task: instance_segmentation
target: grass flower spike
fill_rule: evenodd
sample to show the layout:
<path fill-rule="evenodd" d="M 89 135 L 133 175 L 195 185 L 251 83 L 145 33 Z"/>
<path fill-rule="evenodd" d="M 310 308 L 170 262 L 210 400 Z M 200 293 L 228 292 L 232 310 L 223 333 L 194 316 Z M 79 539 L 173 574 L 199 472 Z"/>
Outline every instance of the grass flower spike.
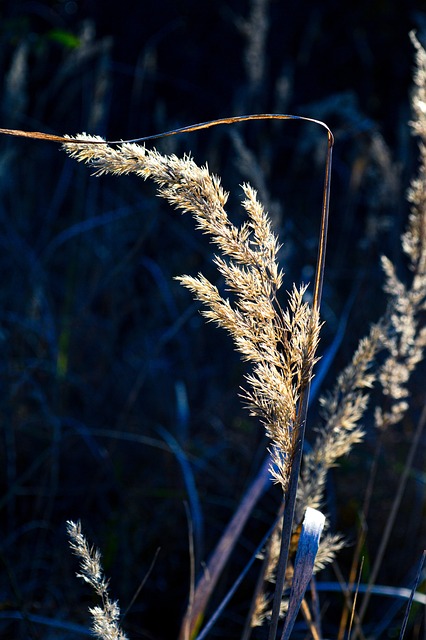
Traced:
<path fill-rule="evenodd" d="M 271 470 L 273 478 L 287 491 L 291 465 L 299 427 L 298 404 L 311 379 L 320 328 L 318 315 L 303 299 L 306 287 L 294 287 L 288 295 L 287 306 L 283 308 L 278 296 L 284 278 L 276 257 L 280 248 L 277 238 L 272 231 L 268 217 L 251 185 L 243 184 L 244 200 L 242 204 L 248 218 L 238 227 L 231 222 L 225 209 L 228 196 L 222 189 L 219 178 L 211 175 L 206 167 L 200 167 L 189 157 L 164 156 L 139 145 L 126 143 L 116 148 L 98 143 L 102 139 L 83 135 L 77 136 L 84 144 L 71 140 L 63 146 L 71 156 L 92 166 L 96 175 L 135 173 L 145 179 L 150 178 L 158 185 L 159 194 L 176 208 L 193 214 L 198 227 L 222 253 L 214 259 L 230 297 L 224 297 L 215 285 L 201 274 L 195 277 L 185 275 L 177 278 L 207 309 L 202 312 L 204 316 L 225 329 L 232 337 L 236 348 L 252 366 L 252 372 L 246 376 L 248 387 L 242 395 L 252 415 L 259 417 L 271 442 Z"/>
<path fill-rule="evenodd" d="M 127 640 L 127 636 L 122 631 L 119 624 L 120 614 L 120 610 L 117 602 L 111 601 L 108 592 L 108 582 L 103 574 L 101 563 L 101 556 L 99 550 L 91 548 L 82 532 L 80 523 L 75 523 L 69 520 L 67 523 L 67 530 L 70 540 L 70 546 L 75 555 L 80 559 L 80 572 L 76 575 L 91 586 L 102 601 L 102 607 L 96 606 L 89 609 L 93 619 L 92 628 L 93 635 L 100 640 Z"/>

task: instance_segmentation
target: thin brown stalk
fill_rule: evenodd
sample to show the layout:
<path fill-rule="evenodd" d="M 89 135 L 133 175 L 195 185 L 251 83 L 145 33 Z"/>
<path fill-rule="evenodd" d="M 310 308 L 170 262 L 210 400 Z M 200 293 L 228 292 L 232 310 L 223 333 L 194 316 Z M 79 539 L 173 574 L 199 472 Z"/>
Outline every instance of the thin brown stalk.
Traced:
<path fill-rule="evenodd" d="M 193 132 L 209 128 L 220 125 L 227 125 L 241 122 L 257 120 L 298 120 L 321 125 L 327 129 L 329 138 L 329 145 L 332 147 L 334 143 L 334 139 L 332 134 L 328 127 L 321 121 L 309 117 L 286 114 L 252 114 L 222 118 L 178 128 L 156 134 L 131 139 L 110 141 L 99 139 L 95 140 L 91 139 L 90 142 L 84 137 L 78 137 L 71 139 L 75 143 L 83 144 L 108 145 L 119 145 L 131 143 L 137 143 L 150 141 L 183 133 Z M 70 137 L 35 131 L 28 131 L 13 129 L 0 128 L 0 134 L 55 142 L 60 143 L 70 143 Z"/>
<path fill-rule="evenodd" d="M 194 604 L 195 584 L 195 557 L 194 534 L 190 510 L 188 505 L 185 501 L 185 508 L 188 525 L 188 541 L 189 549 L 190 571 L 190 584 L 188 604 L 188 611 L 191 612 Z M 187 622 L 184 628 L 183 627 L 184 640 L 189 640 L 190 636 L 190 618 L 188 618 Z"/>
<path fill-rule="evenodd" d="M 290 479 L 285 508 L 281 546 L 277 569 L 277 574 L 271 621 L 268 640 L 275 640 L 276 637 L 287 564 L 294 517 L 303 448 L 306 421 L 309 399 L 310 382 L 302 395 L 299 406 L 297 424 L 299 428 L 299 433 L 291 468 Z M 330 131 L 327 127 L 328 137 L 328 150 L 324 182 L 320 236 L 314 285 L 313 312 L 319 314 L 320 309 L 325 266 L 325 260 L 328 228 L 332 151 L 334 140 Z"/>
<path fill-rule="evenodd" d="M 297 442 L 291 468 L 287 502 L 284 510 L 282 534 L 279 559 L 278 562 L 271 621 L 269 631 L 268 640 L 275 640 L 277 634 L 277 630 L 281 607 L 281 603 L 283 592 L 289 553 L 290 543 L 292 533 L 299 475 L 302 456 L 304 435 L 304 423 L 300 422 L 302 415 L 306 416 L 308 400 L 306 391 L 302 398 L 300 408 L 300 417 L 297 424 L 300 425 L 300 435 Z"/>
<path fill-rule="evenodd" d="M 188 629 L 190 638 L 195 637 L 203 621 L 204 613 L 211 595 L 227 562 L 255 505 L 265 489 L 265 474 L 258 474 L 226 528 L 209 560 L 202 576 L 196 585 L 191 605 L 187 609 L 181 626 L 179 638 L 184 640 Z M 264 464 L 265 469 L 269 468 L 269 459 Z"/>
<path fill-rule="evenodd" d="M 314 640 L 321 640 L 321 636 L 316 626 L 307 602 L 304 598 L 301 605 L 301 611 L 308 626 L 313 639 Z"/>
<path fill-rule="evenodd" d="M 356 578 L 357 567 L 358 567 L 362 549 L 364 545 L 366 536 L 366 527 L 364 518 L 361 523 L 361 528 L 358 537 L 349 575 L 348 590 L 349 600 L 345 598 L 345 603 L 342 610 L 337 640 L 343 640 L 345 635 L 346 628 L 351 610 L 353 609 L 354 603 L 351 604 L 350 599 L 350 594 Z"/>
<path fill-rule="evenodd" d="M 354 611 L 354 617 L 355 621 L 358 621 L 358 615 L 353 605 L 352 590 L 353 585 L 347 585 L 340 569 L 336 561 L 333 564 L 333 569 L 335 573 L 343 595 L 345 602 L 346 609 L 351 612 Z M 359 636 L 361 640 L 366 640 L 364 635 L 361 627 L 359 627 Z"/>
<path fill-rule="evenodd" d="M 356 603 L 359 590 L 359 587 L 362 574 L 362 570 L 364 561 L 364 558 L 362 558 L 361 563 L 359 568 L 359 572 L 358 577 L 357 586 L 354 597 L 353 602 L 350 620 L 349 625 L 348 636 L 348 640 L 350 640 L 353 622 L 355 614 L 356 608 Z"/>

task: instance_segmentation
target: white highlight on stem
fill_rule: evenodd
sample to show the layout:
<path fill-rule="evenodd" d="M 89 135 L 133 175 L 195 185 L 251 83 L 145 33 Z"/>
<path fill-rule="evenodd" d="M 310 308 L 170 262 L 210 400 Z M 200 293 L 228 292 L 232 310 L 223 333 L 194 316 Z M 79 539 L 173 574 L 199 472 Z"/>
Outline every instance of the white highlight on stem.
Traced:
<path fill-rule="evenodd" d="M 307 506 L 300 536 L 294 567 L 294 572 L 287 613 L 283 632 L 281 640 L 288 640 L 292 630 L 306 590 L 313 574 L 314 564 L 318 549 L 320 537 L 325 523 L 325 516 L 319 511 Z"/>

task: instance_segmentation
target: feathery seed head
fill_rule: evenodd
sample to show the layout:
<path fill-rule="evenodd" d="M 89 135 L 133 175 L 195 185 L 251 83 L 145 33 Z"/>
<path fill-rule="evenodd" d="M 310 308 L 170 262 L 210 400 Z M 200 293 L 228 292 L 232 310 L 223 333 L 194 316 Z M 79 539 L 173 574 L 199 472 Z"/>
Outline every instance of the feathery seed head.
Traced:
<path fill-rule="evenodd" d="M 202 313 L 209 320 L 226 329 L 244 360 L 252 364 L 252 372 L 246 378 L 250 390 L 242 392 L 244 399 L 252 415 L 259 417 L 271 441 L 272 475 L 286 490 L 298 429 L 296 407 L 302 392 L 310 383 L 319 337 L 320 322 L 317 316 L 303 300 L 306 287 L 294 287 L 288 295 L 287 308 L 283 311 L 277 297 L 284 277 L 277 258 L 280 247 L 277 237 L 272 231 L 270 221 L 253 188 L 248 184 L 242 184 L 244 198 L 242 204 L 248 219 L 238 227 L 231 222 L 224 207 L 228 196 L 221 187 L 219 178 L 210 175 L 207 167 L 198 167 L 191 157 L 163 156 L 159 153 L 134 144 L 123 144 L 115 148 L 105 145 L 80 144 L 71 140 L 63 146 L 71 156 L 92 166 L 98 176 L 108 172 L 115 174 L 134 172 L 145 179 L 149 177 L 157 184 L 160 195 L 181 211 L 193 213 L 198 229 L 209 236 L 220 252 L 214 261 L 225 282 L 225 287 L 232 299 L 224 298 L 213 284 L 200 274 L 196 277 L 182 276 L 177 279 L 207 308 Z M 78 137 L 90 141 L 91 137 L 84 135 Z"/>

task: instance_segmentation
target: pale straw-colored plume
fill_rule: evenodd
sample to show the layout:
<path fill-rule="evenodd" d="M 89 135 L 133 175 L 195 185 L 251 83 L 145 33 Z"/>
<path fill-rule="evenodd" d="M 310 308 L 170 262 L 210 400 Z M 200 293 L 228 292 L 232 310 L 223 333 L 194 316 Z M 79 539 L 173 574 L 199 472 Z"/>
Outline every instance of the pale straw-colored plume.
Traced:
<path fill-rule="evenodd" d="M 101 564 L 101 556 L 99 550 L 95 549 L 89 545 L 83 533 L 79 522 L 67 521 L 67 528 L 70 547 L 75 555 L 79 558 L 80 566 L 78 576 L 92 587 L 101 600 L 103 606 L 97 606 L 89 608 L 90 613 L 92 617 L 92 634 L 100 640 L 127 640 L 127 637 L 121 629 L 119 624 L 120 616 L 120 610 L 117 602 L 111 600 L 108 593 L 108 582 L 104 576 Z"/>
<path fill-rule="evenodd" d="M 414 118 L 410 124 L 414 135 L 420 138 L 419 148 L 420 152 L 418 174 L 413 179 L 407 196 L 411 206 L 407 229 L 401 238 L 403 251 L 406 257 L 411 274 L 410 282 L 406 285 L 399 279 L 394 265 L 386 256 L 381 259 L 386 278 L 385 289 L 389 297 L 388 324 L 384 345 L 387 350 L 387 357 L 379 373 L 379 378 L 387 403 L 386 410 L 376 409 L 376 424 L 381 430 L 400 421 L 408 409 L 409 391 L 407 387 L 410 377 L 417 365 L 423 358 L 426 345 L 426 329 L 423 325 L 422 316 L 426 308 L 426 122 L 426 52 L 412 32 L 411 38 L 416 50 L 416 70 L 414 76 L 415 85 L 412 97 L 412 107 Z"/>
<path fill-rule="evenodd" d="M 90 144 L 101 139 L 80 135 L 78 139 L 88 141 L 83 145 L 71 140 L 63 146 L 72 157 L 90 164 L 98 175 L 106 173 L 119 174 L 134 173 L 146 179 L 151 178 L 158 186 L 159 195 L 165 198 L 176 208 L 193 214 L 198 228 L 218 247 L 221 255 L 215 256 L 214 261 L 224 281 L 229 297 L 225 297 L 214 284 L 201 274 L 195 277 L 185 275 L 178 278 L 206 308 L 202 313 L 209 321 L 213 321 L 228 331 L 243 359 L 252 365 L 251 373 L 246 376 L 248 388 L 241 393 L 251 413 L 260 418 L 271 441 L 271 470 L 274 480 L 287 490 L 293 452 L 298 433 L 297 408 L 302 392 L 310 384 L 320 329 L 318 316 L 303 299 L 306 287 L 294 287 L 287 295 L 286 305 L 279 293 L 282 285 L 283 275 L 278 263 L 279 242 L 273 232 L 267 215 L 257 198 L 256 192 L 247 184 L 242 186 L 245 198 L 242 203 L 247 219 L 238 227 L 231 222 L 225 209 L 227 197 L 217 177 L 211 175 L 206 167 L 198 167 L 191 157 L 164 156 L 159 153 L 134 144 L 124 144 L 114 148 L 108 145 Z"/>
<path fill-rule="evenodd" d="M 383 330 L 380 324 L 374 324 L 368 335 L 362 339 L 350 363 L 339 375 L 332 391 L 321 398 L 323 424 L 317 429 L 318 435 L 311 451 L 305 453 L 298 495 L 299 510 L 303 511 L 306 507 L 319 508 L 323 505 L 324 491 L 327 473 L 336 463 L 338 459 L 350 452 L 352 446 L 362 441 L 364 434 L 361 421 L 367 408 L 370 390 L 375 380 L 373 365 L 383 337 Z"/>

